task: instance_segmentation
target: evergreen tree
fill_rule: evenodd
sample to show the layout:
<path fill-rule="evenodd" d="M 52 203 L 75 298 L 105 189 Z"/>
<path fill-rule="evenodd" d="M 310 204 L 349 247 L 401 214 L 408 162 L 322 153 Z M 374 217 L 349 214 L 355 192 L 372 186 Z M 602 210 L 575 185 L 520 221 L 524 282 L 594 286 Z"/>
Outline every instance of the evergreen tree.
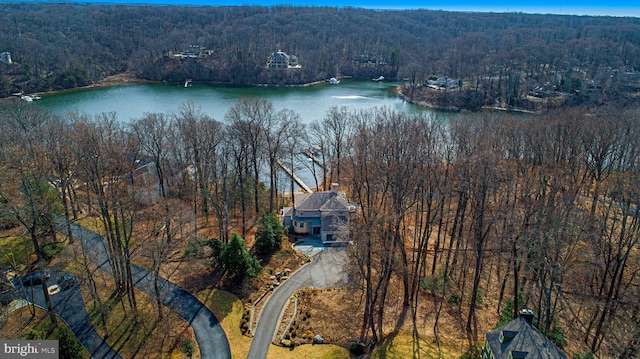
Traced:
<path fill-rule="evenodd" d="M 280 247 L 284 233 L 284 229 L 275 213 L 271 212 L 272 213 L 262 212 L 261 218 L 258 222 L 258 228 L 255 237 L 255 248 L 257 253 L 262 254 L 267 254 L 276 250 Z"/>
<path fill-rule="evenodd" d="M 242 238 L 235 232 L 228 243 L 223 250 L 222 255 L 222 261 L 227 275 L 235 282 L 240 282 L 247 276 L 252 277 L 256 276 L 262 269 L 257 259 L 249 253 Z"/>

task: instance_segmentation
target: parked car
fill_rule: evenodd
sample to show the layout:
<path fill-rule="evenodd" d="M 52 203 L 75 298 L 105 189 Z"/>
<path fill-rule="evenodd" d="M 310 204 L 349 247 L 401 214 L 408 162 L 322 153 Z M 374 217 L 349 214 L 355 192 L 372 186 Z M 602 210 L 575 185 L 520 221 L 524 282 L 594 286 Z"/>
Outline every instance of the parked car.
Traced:
<path fill-rule="evenodd" d="M 21 280 L 24 285 L 37 285 L 42 284 L 43 280 L 43 273 L 44 273 L 44 278 L 48 279 L 50 278 L 50 274 L 48 272 L 39 272 L 41 271 L 37 272 L 30 273 L 22 277 Z"/>
<path fill-rule="evenodd" d="M 73 287 L 78 283 L 76 279 L 71 275 L 68 275 L 68 274 L 63 276 L 58 280 L 58 284 L 61 290 L 67 290 Z"/>

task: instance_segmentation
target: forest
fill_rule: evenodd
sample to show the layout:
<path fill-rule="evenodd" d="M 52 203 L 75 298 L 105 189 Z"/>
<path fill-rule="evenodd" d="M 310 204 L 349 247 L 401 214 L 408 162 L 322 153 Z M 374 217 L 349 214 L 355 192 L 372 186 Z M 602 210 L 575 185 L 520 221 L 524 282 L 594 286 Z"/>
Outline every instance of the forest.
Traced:
<path fill-rule="evenodd" d="M 51 263 L 63 248 L 78 249 L 71 225 L 90 225 L 104 236 L 112 273 L 101 273 L 78 251 L 71 266 L 85 286 L 85 301 L 90 302 L 95 325 L 104 333 L 114 333 L 109 314 L 115 306 L 136 323 L 151 319 L 155 324 L 174 320 L 162 305 L 157 279 L 179 266 L 221 276 L 221 287 L 247 303 L 267 258 L 285 244 L 268 217 L 289 203 L 293 185 L 276 164 L 282 158 L 293 167 L 302 150 L 313 148 L 329 170 L 315 180 L 323 188 L 337 182 L 358 209 L 349 231 L 349 295 L 358 301 L 344 328 L 350 333 L 334 343 L 346 348 L 357 342 L 367 350 L 382 349 L 399 331 L 437 346 L 441 354 L 451 344 L 451 321 L 468 357 L 477 357 L 486 332 L 526 307 L 534 310 L 536 327 L 573 358 L 637 358 L 640 354 L 640 227 L 639 124 L 640 19 L 518 14 L 475 14 L 432 11 L 378 11 L 348 8 L 254 7 L 188 7 L 45 4 L 0 4 L 0 52 L 10 52 L 13 63 L 0 63 L 0 96 L 88 86 L 120 73 L 142 80 L 180 82 L 186 79 L 210 83 L 290 85 L 321 81 L 329 77 L 386 78 L 398 81 L 407 100 L 450 109 L 491 107 L 530 110 L 537 114 L 486 111 L 466 112 L 450 120 L 377 108 L 354 112 L 335 106 L 320 121 L 305 126 L 296 112 L 276 109 L 265 99 L 243 98 L 221 119 L 214 119 L 189 102 L 169 113 L 151 112 L 125 123 L 113 113 L 56 115 L 11 97 L 0 102 L 0 228 L 18 231 L 28 245 L 27 257 L 2 256 L 21 274 Z M 131 272 L 135 264 L 151 270 L 157 290 L 150 304 L 135 290 Z M 300 69 L 266 69 L 268 58 L 278 49 L 299 57 Z M 195 50 L 195 58 L 175 58 L 172 54 Z M 199 286 L 198 278 L 185 277 L 182 283 Z M 58 321 L 51 305 L 47 306 L 52 324 Z M 339 322 L 345 313 L 331 312 Z M 389 310 L 397 302 L 402 311 Z"/>
<path fill-rule="evenodd" d="M 187 79 L 209 83 L 291 85 L 325 80 L 331 77 L 377 78 L 381 75 L 388 79 L 402 81 L 407 87 L 404 92 L 412 100 L 428 100 L 438 106 L 476 109 L 483 106 L 539 110 L 565 104 L 594 106 L 609 102 L 634 101 L 640 85 L 640 18 L 543 15 L 512 13 L 461 13 L 423 10 L 381 11 L 352 8 L 273 6 L 207 7 L 133 6 L 0 3 L 4 21 L 0 25 L 0 52 L 10 52 L 13 64 L 0 63 L 0 97 L 19 92 L 31 93 L 90 85 L 114 74 L 127 73 L 136 78 L 156 81 L 183 82 Z M 299 57 L 300 69 L 266 69 L 270 55 L 279 50 Z M 425 81 L 438 78 L 452 79 L 462 84 L 456 90 L 421 94 Z M 190 52 L 194 57 L 177 58 L 170 55 Z"/>
<path fill-rule="evenodd" d="M 145 263 L 157 275 L 173 263 L 193 265 L 192 256 L 223 267 L 230 279 L 228 290 L 237 291 L 261 271 L 254 255 L 279 248 L 279 240 L 240 250 L 242 266 L 232 268 L 223 254 L 230 244 L 243 248 L 237 237 L 251 238 L 254 226 L 268 222 L 262 212 L 272 212 L 289 201 L 276 184 L 289 182 L 275 164 L 277 158 L 293 158 L 311 144 L 331 170 L 319 178 L 320 183 L 339 182 L 359 209 L 349 233 L 354 242 L 350 250 L 351 291 L 360 297 L 349 340 L 374 345 L 386 342 L 393 324 L 408 328 L 416 340 L 426 338 L 423 315 L 435 312 L 433 341 L 441 346 L 439 317 L 455 313 L 459 335 L 465 338 L 472 354 L 482 343 L 488 318 L 508 320 L 521 308 L 533 308 L 539 330 L 571 353 L 595 353 L 599 357 L 636 358 L 640 336 L 639 245 L 640 237 L 639 127 L 636 107 L 567 108 L 542 115 L 511 115 L 487 112 L 446 120 L 379 109 L 351 112 L 344 108 L 333 107 L 322 120 L 305 128 L 296 114 L 288 110 L 275 111 L 271 102 L 244 97 L 219 122 L 202 113 L 192 104 L 185 104 L 170 114 L 150 113 L 125 125 L 110 114 L 91 116 L 73 113 L 60 117 L 16 100 L 2 108 L 0 160 L 3 227 L 24 227 L 41 264 L 43 248 L 54 243 L 75 241 L 56 236 L 56 215 L 67 225 L 86 216 L 93 218 L 107 240 L 113 272 L 110 281 L 133 319 L 139 315 L 129 273 L 132 263 Z M 196 228 L 198 213 L 213 227 L 205 253 Z M 97 307 L 103 305 L 95 285 L 95 272 L 85 271 Z M 387 310 L 395 297 L 402 301 L 403 314 Z M 269 178 L 270 186 L 261 183 L 262 173 Z M 159 320 L 164 314 L 158 302 Z"/>

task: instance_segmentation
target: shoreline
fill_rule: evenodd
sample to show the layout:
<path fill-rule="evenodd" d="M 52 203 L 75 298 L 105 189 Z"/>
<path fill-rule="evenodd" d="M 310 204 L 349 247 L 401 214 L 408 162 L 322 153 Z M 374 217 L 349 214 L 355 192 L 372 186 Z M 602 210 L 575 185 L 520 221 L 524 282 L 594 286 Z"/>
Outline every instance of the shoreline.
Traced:
<path fill-rule="evenodd" d="M 73 88 L 30 93 L 29 96 L 39 96 L 56 94 L 87 89 L 103 87 L 126 85 L 147 84 L 173 84 L 165 81 L 156 81 L 137 78 L 128 73 L 122 73 L 118 74 L 112 75 L 101 80 L 85 86 L 81 86 Z M 232 83 L 224 82 L 197 82 L 200 84 L 205 84 L 215 86 L 259 87 L 272 87 L 276 88 L 291 87 L 310 87 L 324 84 L 328 84 L 328 80 L 321 80 L 312 82 L 300 84 L 279 85 L 261 84 L 256 84 L 236 85 Z M 344 76 L 343 79 L 350 79 L 351 77 Z M 11 98 L 16 96 L 9 96 L 6 98 Z"/>
<path fill-rule="evenodd" d="M 402 87 L 398 86 L 396 89 L 396 94 L 406 102 L 414 105 L 419 106 L 426 108 L 440 111 L 453 112 L 459 112 L 462 110 L 457 107 L 445 107 L 434 105 L 424 101 L 418 101 L 409 99 L 406 95 L 402 93 Z"/>
<path fill-rule="evenodd" d="M 158 82 L 136 78 L 126 73 L 122 73 L 109 76 L 101 80 L 85 86 L 81 86 L 73 88 L 40 92 L 33 93 L 32 95 L 36 95 L 40 96 L 44 95 L 57 94 L 74 91 L 95 88 L 122 85 L 149 84 L 154 84 Z"/>
<path fill-rule="evenodd" d="M 450 112 L 475 111 L 473 110 L 467 110 L 462 108 L 456 107 L 444 107 L 431 104 L 427 102 L 423 101 L 410 100 L 406 95 L 402 93 L 402 87 L 399 85 L 396 89 L 396 94 L 406 102 L 418 106 L 439 111 Z M 510 109 L 502 107 L 492 106 L 482 106 L 478 111 L 494 111 L 509 112 L 529 114 L 540 114 L 541 112 L 534 111 L 514 108 Z"/>

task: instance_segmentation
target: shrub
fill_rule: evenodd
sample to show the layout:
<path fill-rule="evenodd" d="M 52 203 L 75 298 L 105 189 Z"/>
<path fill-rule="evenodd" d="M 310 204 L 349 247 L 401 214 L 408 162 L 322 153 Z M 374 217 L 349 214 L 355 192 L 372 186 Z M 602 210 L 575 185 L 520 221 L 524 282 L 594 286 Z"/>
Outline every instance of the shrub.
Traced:
<path fill-rule="evenodd" d="M 360 343 L 351 343 L 349 349 L 352 354 L 357 356 L 364 355 L 366 352 L 366 348 L 364 344 Z"/>
<path fill-rule="evenodd" d="M 224 265 L 224 262 L 222 260 L 223 253 L 224 253 L 227 246 L 224 242 L 214 238 L 207 241 L 206 244 L 209 247 L 210 251 L 211 264 L 211 268 L 215 268 L 220 264 Z"/>
<path fill-rule="evenodd" d="M 563 331 L 559 323 L 555 320 L 553 320 L 551 327 L 547 336 L 553 343 L 561 349 L 564 349 L 567 345 L 568 344 L 563 332 Z"/>
<path fill-rule="evenodd" d="M 481 305 L 484 304 L 483 293 L 483 291 L 479 289 L 476 294 L 476 303 L 477 305 Z M 470 305 L 471 301 L 471 297 L 470 296 L 467 300 L 467 301 Z"/>
<path fill-rule="evenodd" d="M 573 359 L 593 359 L 595 358 L 594 354 L 591 350 L 587 350 L 584 354 L 580 353 L 574 353 L 573 355 Z"/>
<path fill-rule="evenodd" d="M 195 345 L 192 341 L 187 339 L 188 340 L 184 340 L 181 347 L 181 351 L 189 358 L 191 358 L 195 352 Z"/>
<path fill-rule="evenodd" d="M 444 296 L 444 291 L 445 285 L 449 282 L 449 278 L 444 272 L 444 266 L 440 265 L 433 276 L 429 276 L 423 277 L 420 281 L 420 285 L 422 289 L 429 292 L 435 296 Z"/>
<path fill-rule="evenodd" d="M 203 240 L 198 237 L 190 237 L 186 245 L 182 256 L 188 260 L 204 259 L 204 253 L 203 248 L 205 244 Z"/>
<path fill-rule="evenodd" d="M 498 323 L 496 324 L 496 328 L 501 326 L 509 322 L 514 319 L 513 315 L 514 309 L 514 303 L 513 299 L 508 299 L 505 306 L 501 311 Z M 518 294 L 518 307 L 523 309 L 526 305 L 523 293 L 520 291 Z"/>
<path fill-rule="evenodd" d="M 53 257 L 64 249 L 64 245 L 61 243 L 56 242 L 52 241 L 48 241 L 43 244 L 41 248 L 43 258 L 45 261 L 49 261 L 54 258 Z"/>
<path fill-rule="evenodd" d="M 60 357 L 63 358 L 76 358 L 81 357 L 81 354 L 84 350 L 82 346 L 75 337 L 70 330 L 66 327 L 62 327 L 58 329 L 58 334 Z"/>
<path fill-rule="evenodd" d="M 459 305 L 461 301 L 461 299 L 458 293 L 456 292 L 451 292 L 447 298 L 447 303 L 457 305 Z"/>

